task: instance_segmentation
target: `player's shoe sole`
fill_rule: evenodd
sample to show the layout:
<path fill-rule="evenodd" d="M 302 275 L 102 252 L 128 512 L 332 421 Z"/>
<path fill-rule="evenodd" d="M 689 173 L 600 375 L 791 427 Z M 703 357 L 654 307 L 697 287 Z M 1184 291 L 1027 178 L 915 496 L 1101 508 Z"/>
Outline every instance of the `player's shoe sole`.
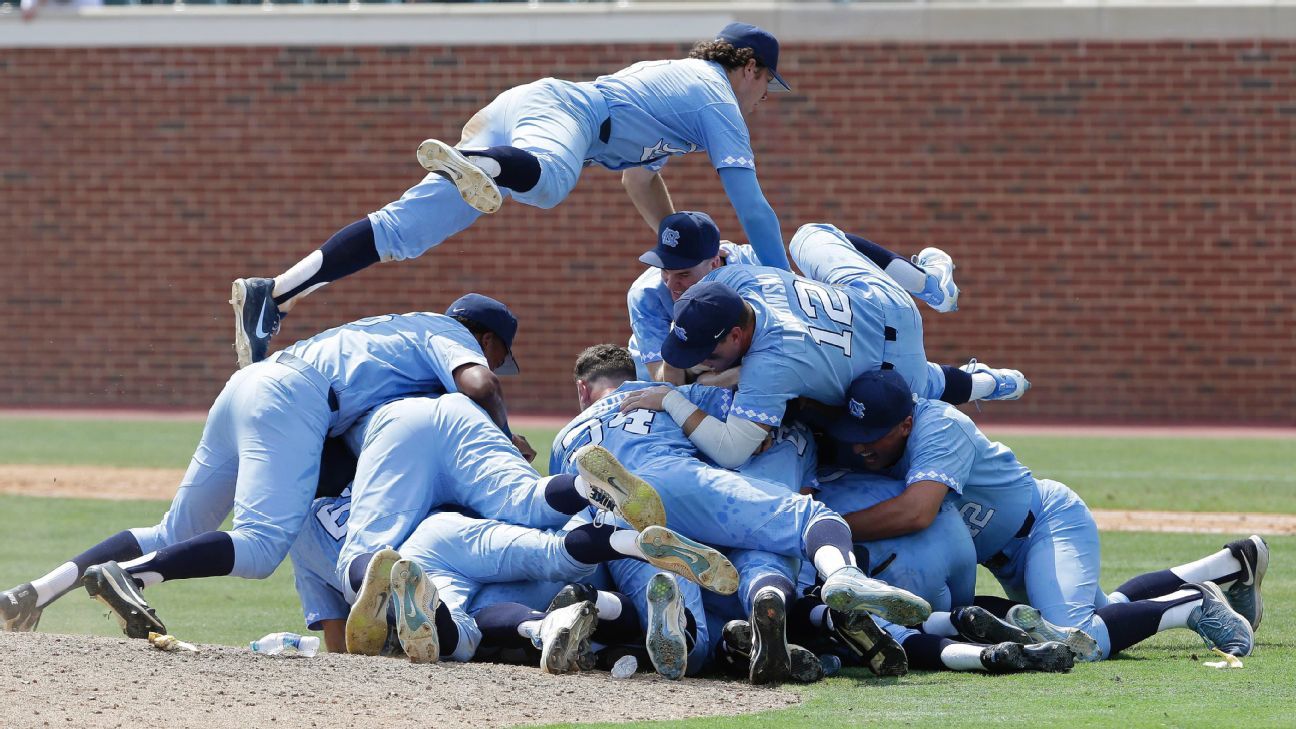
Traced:
<path fill-rule="evenodd" d="M 646 597 L 647 607 L 647 628 L 645 644 L 649 657 L 657 673 L 669 679 L 678 680 L 686 674 L 688 653 L 682 598 L 674 578 L 668 574 L 656 573 L 649 581 Z"/>
<path fill-rule="evenodd" d="M 421 143 L 416 153 L 419 163 L 429 172 L 442 173 L 455 185 L 464 201 L 473 208 L 484 214 L 492 214 L 500 208 L 503 198 L 499 188 L 494 179 L 471 162 L 454 147 L 435 139 L 428 139 Z"/>
<path fill-rule="evenodd" d="M 1010 642 L 1024 645 L 1034 643 L 1030 635 L 1018 627 L 999 619 L 987 610 L 974 606 L 964 606 L 951 612 L 951 622 L 965 641 L 993 645 L 1005 642 Z"/>
<path fill-rule="evenodd" d="M 31 583 L 25 583 L 0 594 L 0 617 L 3 621 L 3 627 L 6 632 L 30 632 L 35 630 L 39 622 L 42 612 L 41 608 L 37 607 L 37 594 Z"/>
<path fill-rule="evenodd" d="M 281 315 L 272 298 L 274 279 L 258 278 L 236 279 L 232 284 L 230 303 L 235 313 L 235 330 L 234 345 L 239 369 L 266 358 L 271 338 L 278 332 Z"/>
<path fill-rule="evenodd" d="M 1069 647 L 1059 642 L 1049 642 L 1026 645 L 1013 642 L 1002 642 L 988 647 L 982 651 L 981 660 L 988 672 L 998 674 L 1028 672 L 1068 672 L 1074 667 L 1075 656 Z"/>
<path fill-rule="evenodd" d="M 589 445 L 581 448 L 575 456 L 575 462 L 581 476 L 591 488 L 590 501 L 607 510 L 614 511 L 636 530 L 642 531 L 650 526 L 666 526 L 666 512 L 660 496 L 652 486 L 630 472 L 606 449 L 597 445 Z"/>
<path fill-rule="evenodd" d="M 794 644 L 789 644 L 790 665 L 789 670 L 789 678 L 793 681 L 800 683 L 815 683 L 825 678 L 825 670 L 820 659 L 810 650 Z"/>
<path fill-rule="evenodd" d="M 1243 569 L 1242 576 L 1233 582 L 1224 593 L 1229 605 L 1237 612 L 1247 619 L 1253 630 L 1258 630 L 1263 617 L 1263 602 L 1261 594 L 1261 586 L 1266 573 L 1269 561 L 1269 549 L 1264 539 L 1257 535 L 1252 535 L 1246 539 L 1230 542 L 1226 547 L 1241 564 Z"/>
<path fill-rule="evenodd" d="M 402 558 L 394 549 L 383 549 L 374 554 L 368 565 L 359 591 L 346 621 L 345 632 L 347 653 L 375 656 L 380 654 L 386 642 L 388 634 L 387 609 L 392 596 L 391 587 L 392 567 Z"/>
<path fill-rule="evenodd" d="M 821 593 L 824 603 L 838 612 L 848 613 L 867 611 L 893 623 L 904 626 L 916 625 L 924 621 L 931 613 L 930 605 L 922 598 L 904 590 L 867 577 L 858 568 L 846 567 L 836 571 L 825 580 Z"/>
<path fill-rule="evenodd" d="M 891 635 L 876 624 L 871 615 L 856 613 L 829 613 L 832 615 L 835 635 L 856 655 L 857 659 L 875 675 L 881 677 L 903 676 L 908 673 L 907 653 Z"/>
<path fill-rule="evenodd" d="M 942 313 L 957 311 L 959 290 L 952 277 L 955 267 L 951 257 L 941 249 L 929 247 L 921 251 L 911 260 L 928 274 L 928 281 L 924 291 L 916 296 L 929 304 L 935 310 Z"/>
<path fill-rule="evenodd" d="M 638 545 L 651 564 L 684 577 L 711 591 L 726 595 L 734 594 L 738 588 L 738 574 L 732 563 L 723 555 L 714 549 L 692 540 L 664 527 L 650 526 L 639 533 Z"/>
<path fill-rule="evenodd" d="M 147 603 L 133 578 L 114 561 L 88 568 L 82 579 L 82 584 L 90 596 L 107 606 L 119 623 L 124 633 L 131 638 L 146 639 L 150 631 L 165 635 L 166 627 Z"/>
<path fill-rule="evenodd" d="M 722 639 L 726 647 L 724 657 L 720 659 L 720 664 L 729 674 L 748 676 L 753 642 L 753 631 L 750 623 L 745 620 L 731 620 L 722 628 Z M 794 644 L 788 644 L 790 659 L 790 680 L 802 683 L 814 683 L 825 677 L 826 669 L 821 659 L 808 649 Z"/>
<path fill-rule="evenodd" d="M 590 662 L 582 655 L 590 651 L 590 637 L 597 625 L 597 608 L 592 602 L 581 602 L 547 614 L 540 627 L 541 651 L 541 667 L 546 673 L 559 674 L 579 670 Z"/>
<path fill-rule="evenodd" d="M 750 621 L 752 635 L 748 681 L 754 685 L 778 683 L 788 680 L 791 674 L 791 655 L 787 640 L 787 621 L 785 600 L 783 594 L 774 589 L 762 589 L 753 597 Z"/>
<path fill-rule="evenodd" d="M 435 587 L 426 577 L 421 567 L 417 563 L 403 558 L 394 564 L 391 571 L 391 589 L 396 611 L 396 633 L 402 649 L 412 663 L 436 663 L 440 656 L 439 638 L 433 617 L 439 604 L 439 598 Z"/>
<path fill-rule="evenodd" d="M 1025 631 L 1036 643 L 1055 642 L 1063 643 L 1071 649 L 1078 661 L 1091 662 L 1101 660 L 1102 656 L 1101 650 L 1096 640 L 1078 628 L 1058 626 L 1047 621 L 1038 610 L 1028 605 L 1018 604 L 1009 609 L 1007 616 L 1008 622 Z"/>

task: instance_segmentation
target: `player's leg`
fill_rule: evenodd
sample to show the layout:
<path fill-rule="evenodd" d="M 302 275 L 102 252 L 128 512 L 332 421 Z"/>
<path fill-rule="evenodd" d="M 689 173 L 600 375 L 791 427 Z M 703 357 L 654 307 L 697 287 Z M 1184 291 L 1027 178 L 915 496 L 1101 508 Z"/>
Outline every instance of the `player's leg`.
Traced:
<path fill-rule="evenodd" d="M 428 515 L 401 548 L 402 555 L 421 562 L 451 566 L 460 574 L 478 583 L 526 581 L 572 582 L 588 578 L 598 566 L 576 560 L 565 547 L 565 539 L 562 533 L 504 523 L 497 520 L 476 518 L 454 511 L 440 511 Z"/>
<path fill-rule="evenodd" d="M 792 606 L 789 619 L 789 631 L 794 640 L 820 653 L 830 653 L 837 656 L 847 665 L 866 667 L 877 676 L 899 676 L 907 673 L 908 664 L 906 656 L 898 641 L 911 631 L 865 613 L 844 613 L 833 610 L 822 602 L 819 589 L 807 586 L 802 595 Z"/>
<path fill-rule="evenodd" d="M 481 649 L 485 652 L 521 650 L 529 646 L 540 650 L 540 666 L 546 673 L 557 674 L 582 670 L 594 666 L 594 660 L 591 637 L 597 625 L 597 609 L 593 602 L 577 602 L 549 612 L 536 611 L 525 605 L 514 603 L 495 603 L 476 609 L 472 615 L 482 632 Z"/>
<path fill-rule="evenodd" d="M 701 593 L 695 584 L 675 579 L 652 565 L 632 560 L 610 561 L 607 566 L 618 591 L 636 608 L 650 661 L 659 674 L 672 679 L 698 673 L 704 666 L 710 645 Z"/>
<path fill-rule="evenodd" d="M 641 532 L 633 529 L 619 528 L 610 524 L 587 523 L 569 529 L 563 537 L 563 547 L 573 560 L 589 565 L 595 565 L 628 558 L 670 571 L 710 590 L 724 594 L 732 594 L 738 587 L 738 572 L 724 555 L 712 548 L 688 538 L 665 527 L 651 526 Z"/>
<path fill-rule="evenodd" d="M 1111 602 L 1120 603 L 1150 599 L 1177 592 L 1183 584 L 1210 581 L 1222 586 L 1228 585 L 1225 595 L 1232 607 L 1247 618 L 1254 630 L 1258 628 L 1263 616 L 1263 604 L 1260 590 L 1269 563 L 1269 549 L 1263 538 L 1253 535 L 1247 538 L 1229 542 L 1221 550 L 1195 561 L 1164 570 L 1140 575 L 1126 582 L 1109 595 Z"/>

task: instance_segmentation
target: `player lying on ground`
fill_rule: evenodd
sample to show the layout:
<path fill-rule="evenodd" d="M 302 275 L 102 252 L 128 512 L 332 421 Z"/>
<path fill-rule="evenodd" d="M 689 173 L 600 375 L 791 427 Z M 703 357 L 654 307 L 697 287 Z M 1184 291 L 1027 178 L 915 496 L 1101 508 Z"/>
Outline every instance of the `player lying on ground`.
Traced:
<path fill-rule="evenodd" d="M 656 246 L 638 258 L 650 267 L 632 284 L 627 296 L 632 334 L 630 348 L 636 360 L 638 379 L 663 381 L 678 385 L 686 383 L 685 371 L 673 367 L 662 360 L 661 349 L 670 329 L 674 304 L 689 288 L 715 269 L 729 265 L 761 265 L 752 247 L 720 240 L 720 231 L 706 213 L 686 211 L 667 216 L 659 226 Z M 952 278 L 954 266 L 949 256 L 937 248 L 926 248 L 911 261 L 864 238 L 846 233 L 839 234 L 904 289 L 942 313 L 957 309 L 958 289 Z M 738 381 L 735 369 L 732 382 L 717 379 L 719 374 L 699 376 L 698 382 L 729 387 Z M 958 378 L 966 373 L 946 370 L 947 377 Z"/>
<path fill-rule="evenodd" d="M 496 211 L 506 196 L 540 209 L 555 207 L 572 191 L 587 161 L 624 172 L 622 180 L 634 204 L 653 230 L 674 208 L 659 170 L 671 156 L 706 150 L 747 236 L 764 264 L 788 268 L 778 218 L 761 191 L 746 121 L 773 85 L 788 88 L 776 72 L 780 45 L 770 33 L 745 23 L 730 23 L 712 40 L 697 44 L 686 59 L 642 62 L 590 82 L 571 82 L 548 78 L 507 90 L 467 121 L 457 148 L 432 139 L 419 146 L 418 159 L 430 173 L 398 200 L 338 231 L 316 251 L 274 279 L 254 278 L 235 280 L 231 302 L 235 312 L 235 345 L 240 367 L 264 358 L 283 313 L 315 289 L 376 263 L 417 257 L 470 225 L 483 214 Z"/>
<path fill-rule="evenodd" d="M 381 403 L 410 394 L 461 393 L 488 414 L 502 440 L 508 436 L 507 414 L 496 372 L 514 369 L 511 348 L 518 322 L 503 303 L 472 293 L 451 305 L 451 315 L 424 313 L 372 317 L 338 327 L 292 345 L 265 363 L 235 373 L 215 400 L 193 458 L 169 509 L 159 525 L 119 532 L 41 577 L 7 592 L 3 600 L 6 627 L 34 627 L 43 607 L 83 582 L 91 595 L 106 603 L 119 617 L 128 636 L 144 638 L 149 631 L 166 632 L 161 621 L 147 608 L 139 589 L 168 580 L 233 575 L 252 579 L 268 577 L 287 554 L 305 518 L 319 481 L 319 466 L 325 438 L 342 434 L 361 416 Z M 232 508 L 234 515 L 232 531 L 217 531 Z M 531 451 L 523 439 L 512 438 L 515 445 Z"/>
<path fill-rule="evenodd" d="M 1067 639 L 1083 660 L 1101 660 L 1166 628 L 1193 628 L 1209 644 L 1235 656 L 1249 655 L 1254 643 L 1252 623 L 1260 617 L 1259 585 L 1268 561 L 1262 540 L 1243 540 L 1198 563 L 1132 581 L 1128 588 L 1136 600 L 1113 603 L 1098 585 L 1100 557 L 1097 525 L 1084 502 L 1064 484 L 1036 477 L 1002 444 L 990 441 L 967 416 L 948 404 L 914 397 L 907 383 L 893 370 L 863 374 L 851 385 L 845 405 L 829 428 L 839 463 L 903 480 L 907 487 L 897 496 L 845 516 L 856 540 L 871 540 L 910 533 L 928 527 L 946 500 L 954 500 L 972 535 L 979 562 L 992 572 L 1016 605 L 1005 611 L 1008 619 L 1038 639 Z M 1249 611 L 1250 623 L 1230 603 Z M 1231 584 L 1229 594 L 1223 594 L 1216 583 Z"/>

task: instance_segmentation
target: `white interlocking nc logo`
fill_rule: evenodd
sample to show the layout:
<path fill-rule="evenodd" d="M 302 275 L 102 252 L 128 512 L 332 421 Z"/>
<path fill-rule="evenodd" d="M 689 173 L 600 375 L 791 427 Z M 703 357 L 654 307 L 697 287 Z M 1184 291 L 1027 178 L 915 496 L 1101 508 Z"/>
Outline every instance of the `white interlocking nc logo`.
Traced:
<path fill-rule="evenodd" d="M 687 334 L 684 328 L 678 326 L 674 326 L 672 330 L 675 335 L 682 341 L 687 341 Z"/>
<path fill-rule="evenodd" d="M 851 415 L 858 419 L 863 419 L 865 415 L 865 405 L 857 400 L 851 399 L 848 404 L 848 408 Z"/>
<path fill-rule="evenodd" d="M 662 232 L 661 241 L 662 244 L 672 248 L 678 245 L 680 238 L 680 234 L 677 230 L 668 227 Z"/>

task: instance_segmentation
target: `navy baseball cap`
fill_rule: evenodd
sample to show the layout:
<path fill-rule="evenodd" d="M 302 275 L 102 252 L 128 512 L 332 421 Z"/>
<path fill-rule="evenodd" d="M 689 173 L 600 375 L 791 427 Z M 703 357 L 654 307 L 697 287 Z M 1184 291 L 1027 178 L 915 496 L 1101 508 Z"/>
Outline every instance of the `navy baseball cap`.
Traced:
<path fill-rule="evenodd" d="M 681 211 L 668 216 L 661 221 L 658 232 L 658 241 L 656 247 L 640 256 L 639 260 L 647 265 L 670 270 L 690 268 L 715 257 L 719 253 L 720 237 L 718 228 L 710 216 L 701 212 Z"/>
<path fill-rule="evenodd" d="M 907 381 L 896 370 L 879 370 L 866 373 L 854 380 L 848 389 L 846 405 L 843 411 L 827 429 L 831 436 L 840 441 L 850 443 L 869 443 L 879 440 L 913 412 L 914 396 Z"/>
<path fill-rule="evenodd" d="M 499 375 L 517 374 L 519 370 L 512 352 L 512 346 L 518 327 L 518 321 L 506 305 L 492 298 L 476 293 L 468 293 L 451 304 L 446 311 L 446 316 L 459 316 L 475 322 L 485 327 L 499 337 L 508 351 L 505 362 L 494 372 Z"/>
<path fill-rule="evenodd" d="M 790 91 L 790 87 L 776 71 L 779 53 L 779 43 L 771 33 L 754 25 L 735 22 L 724 27 L 717 36 L 717 40 L 724 40 L 736 48 L 749 48 L 753 50 L 755 59 L 759 64 L 769 69 L 774 79 L 785 90 Z"/>
<path fill-rule="evenodd" d="M 719 282 L 703 281 L 689 288 L 674 305 L 672 327 L 662 345 L 661 352 L 663 359 L 672 367 L 685 369 L 698 365 L 712 353 L 717 345 L 741 320 L 745 304 L 734 290 Z"/>

